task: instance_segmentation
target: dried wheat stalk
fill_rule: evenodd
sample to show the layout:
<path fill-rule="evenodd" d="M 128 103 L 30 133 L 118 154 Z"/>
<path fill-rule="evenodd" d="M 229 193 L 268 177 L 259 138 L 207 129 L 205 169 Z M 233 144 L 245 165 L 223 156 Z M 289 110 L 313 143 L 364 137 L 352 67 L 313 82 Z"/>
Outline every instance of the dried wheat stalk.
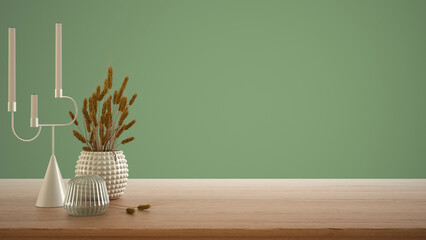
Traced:
<path fill-rule="evenodd" d="M 120 144 L 126 144 L 134 140 L 134 137 L 130 137 L 120 141 L 119 139 L 121 135 L 136 123 L 136 120 L 132 120 L 127 124 L 124 123 L 129 114 L 129 108 L 135 101 L 137 94 L 133 94 L 133 95 L 129 102 L 128 99 L 124 94 L 129 78 L 126 76 L 123 81 L 119 90 L 114 90 L 114 94 L 111 94 L 112 90 L 113 76 L 113 71 L 112 66 L 108 68 L 107 78 L 105 78 L 103 86 L 98 85 L 95 90 L 88 99 L 86 97 L 83 102 L 82 113 L 84 118 L 83 131 L 80 128 L 79 122 L 75 120 L 75 124 L 78 128 L 78 131 L 73 129 L 73 134 L 78 140 L 84 144 L 83 149 L 85 151 L 115 151 Z M 74 117 L 74 113 L 68 112 L 72 120 Z"/>

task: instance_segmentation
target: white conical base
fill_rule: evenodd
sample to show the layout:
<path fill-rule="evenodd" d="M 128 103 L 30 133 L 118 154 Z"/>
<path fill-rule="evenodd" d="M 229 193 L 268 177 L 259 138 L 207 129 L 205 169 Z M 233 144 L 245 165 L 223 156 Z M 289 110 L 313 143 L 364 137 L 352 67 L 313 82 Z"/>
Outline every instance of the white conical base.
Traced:
<path fill-rule="evenodd" d="M 54 155 L 52 155 L 41 187 L 36 204 L 37 207 L 62 207 L 64 202 L 65 194 L 65 189 L 60 170 L 57 163 L 56 159 Z"/>

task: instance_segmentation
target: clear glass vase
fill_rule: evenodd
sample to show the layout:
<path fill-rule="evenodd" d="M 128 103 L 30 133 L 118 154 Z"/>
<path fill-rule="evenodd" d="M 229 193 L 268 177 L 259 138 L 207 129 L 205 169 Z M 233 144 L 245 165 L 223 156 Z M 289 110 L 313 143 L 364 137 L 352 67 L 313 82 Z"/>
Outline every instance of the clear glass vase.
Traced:
<path fill-rule="evenodd" d="M 79 176 L 74 178 L 69 181 L 67 191 L 65 198 L 64 205 L 65 210 L 71 215 L 76 216 L 91 216 L 100 215 L 106 212 L 109 205 L 109 200 L 108 193 L 105 180 L 97 175 L 88 175 L 84 176 Z"/>

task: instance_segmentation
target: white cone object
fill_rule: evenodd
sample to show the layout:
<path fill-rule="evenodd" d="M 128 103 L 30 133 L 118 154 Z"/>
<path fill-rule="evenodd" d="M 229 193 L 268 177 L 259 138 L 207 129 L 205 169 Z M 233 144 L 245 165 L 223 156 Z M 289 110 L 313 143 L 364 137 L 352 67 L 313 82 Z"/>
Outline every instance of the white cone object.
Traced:
<path fill-rule="evenodd" d="M 62 207 L 64 202 L 65 194 L 65 187 L 62 178 L 60 170 L 54 155 L 52 155 L 47 169 L 45 175 L 38 197 L 36 204 L 37 207 Z"/>

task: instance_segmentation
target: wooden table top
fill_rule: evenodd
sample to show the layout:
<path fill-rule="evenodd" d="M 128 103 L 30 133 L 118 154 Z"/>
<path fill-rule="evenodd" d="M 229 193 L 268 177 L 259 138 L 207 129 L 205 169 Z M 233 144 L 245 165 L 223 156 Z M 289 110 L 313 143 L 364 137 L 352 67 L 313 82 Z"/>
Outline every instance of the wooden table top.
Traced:
<path fill-rule="evenodd" d="M 2 179 L 0 183 L 0 238 L 44 239 L 49 236 L 71 239 L 117 239 L 123 236 L 129 238 L 142 236 L 146 239 L 201 239 L 216 239 L 222 237 L 229 239 L 241 239 L 254 238 L 275 239 L 279 238 L 296 239 L 378 239 L 426 239 L 426 179 L 261 179 L 130 179 L 124 196 L 120 199 L 111 201 L 109 209 L 104 215 L 91 217 L 75 217 L 68 215 L 63 208 L 36 208 L 35 203 L 42 180 Z M 152 204 L 152 209 L 130 215 L 125 213 L 125 208 L 147 203 Z"/>

